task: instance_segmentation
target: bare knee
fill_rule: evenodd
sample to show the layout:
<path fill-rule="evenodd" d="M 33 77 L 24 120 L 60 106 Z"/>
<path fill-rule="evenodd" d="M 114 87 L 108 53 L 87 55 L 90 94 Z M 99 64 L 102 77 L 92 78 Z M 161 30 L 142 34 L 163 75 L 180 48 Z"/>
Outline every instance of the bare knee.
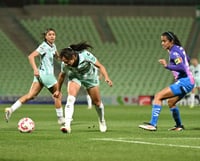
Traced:
<path fill-rule="evenodd" d="M 153 100 L 154 104 L 159 104 L 160 105 L 162 101 L 162 95 L 158 93 L 154 96 L 154 102 Z"/>

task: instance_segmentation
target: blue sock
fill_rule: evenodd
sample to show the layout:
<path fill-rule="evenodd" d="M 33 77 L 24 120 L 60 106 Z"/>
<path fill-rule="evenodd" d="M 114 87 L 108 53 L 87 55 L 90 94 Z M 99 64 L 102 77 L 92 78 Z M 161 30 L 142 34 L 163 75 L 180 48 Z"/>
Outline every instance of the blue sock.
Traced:
<path fill-rule="evenodd" d="M 159 105 L 155 105 L 155 103 L 152 107 L 152 114 L 150 124 L 154 126 L 158 125 L 157 124 L 159 115 L 162 108 L 163 107 Z"/>
<path fill-rule="evenodd" d="M 176 122 L 176 126 L 179 127 L 181 126 L 181 121 L 179 109 L 178 107 L 173 107 L 175 108 L 171 108 L 170 111 L 172 112 L 172 116 L 175 122 Z"/>

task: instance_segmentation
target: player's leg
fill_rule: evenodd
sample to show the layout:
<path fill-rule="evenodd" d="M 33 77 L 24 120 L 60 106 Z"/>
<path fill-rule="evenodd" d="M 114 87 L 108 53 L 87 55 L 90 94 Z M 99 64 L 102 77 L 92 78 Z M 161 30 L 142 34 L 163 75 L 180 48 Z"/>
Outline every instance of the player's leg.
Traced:
<path fill-rule="evenodd" d="M 176 106 L 176 103 L 183 97 L 177 96 L 169 99 L 168 100 L 168 105 L 172 114 L 172 116 L 176 124 L 173 128 L 171 128 L 168 130 L 180 131 L 184 129 L 184 125 L 183 127 L 181 120 L 180 113 L 178 106 Z"/>
<path fill-rule="evenodd" d="M 88 93 L 90 96 L 97 112 L 99 119 L 99 127 L 101 132 L 106 132 L 107 128 L 105 119 L 104 114 L 104 106 L 101 99 L 100 94 L 99 88 L 100 87 L 97 86 L 87 89 Z"/>
<path fill-rule="evenodd" d="M 5 108 L 5 121 L 6 119 L 7 123 L 10 118 L 12 113 L 22 106 L 22 104 L 23 104 L 30 100 L 35 98 L 39 93 L 43 87 L 43 85 L 41 83 L 37 82 L 33 82 L 30 89 L 28 93 L 21 97 L 10 107 Z"/>
<path fill-rule="evenodd" d="M 146 125 L 139 125 L 139 127 L 146 130 L 153 131 L 157 130 L 157 124 L 158 120 L 162 107 L 162 100 L 165 99 L 169 98 L 174 97 L 174 95 L 170 88 L 171 87 L 167 87 L 165 88 L 159 92 L 154 96 L 154 99 L 152 107 L 152 112 L 151 119 L 149 123 L 146 123 Z"/>
<path fill-rule="evenodd" d="M 190 95 L 191 105 L 190 103 L 190 108 L 193 108 L 195 103 L 195 94 L 196 88 L 194 88 L 191 93 Z"/>
<path fill-rule="evenodd" d="M 89 94 L 87 92 L 86 96 L 88 108 L 89 109 L 93 108 L 92 107 L 92 100 Z"/>
<path fill-rule="evenodd" d="M 80 89 L 81 85 L 78 83 L 74 81 L 69 81 L 68 84 L 68 94 L 67 101 L 65 107 L 65 125 L 61 127 L 61 131 L 65 133 L 70 133 L 71 131 L 71 122 L 73 117 L 74 109 L 74 105 L 76 98 L 77 95 Z M 78 81 L 77 79 L 76 81 Z"/>

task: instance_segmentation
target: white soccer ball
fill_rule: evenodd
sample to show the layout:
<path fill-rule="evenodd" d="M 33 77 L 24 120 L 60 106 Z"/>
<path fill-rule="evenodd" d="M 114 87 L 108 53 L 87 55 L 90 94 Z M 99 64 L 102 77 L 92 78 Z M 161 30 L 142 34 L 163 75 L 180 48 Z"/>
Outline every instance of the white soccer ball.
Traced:
<path fill-rule="evenodd" d="M 30 118 L 26 117 L 21 119 L 20 119 L 18 123 L 18 130 L 23 133 L 29 133 L 33 132 L 35 128 L 35 124 L 33 120 Z"/>

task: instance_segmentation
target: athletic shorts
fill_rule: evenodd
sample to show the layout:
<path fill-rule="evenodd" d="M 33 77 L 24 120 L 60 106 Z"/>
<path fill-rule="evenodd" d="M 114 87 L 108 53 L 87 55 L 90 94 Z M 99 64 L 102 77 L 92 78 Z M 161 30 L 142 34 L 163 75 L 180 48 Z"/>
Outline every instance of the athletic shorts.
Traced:
<path fill-rule="evenodd" d="M 92 87 L 99 86 L 99 78 L 100 77 L 97 76 L 93 77 L 93 79 L 85 79 L 87 78 L 82 79 L 75 77 L 69 77 L 69 80 L 67 81 L 73 81 L 80 85 L 81 87 L 82 85 L 87 89 L 88 89 Z"/>
<path fill-rule="evenodd" d="M 49 89 L 50 88 L 54 86 L 57 82 L 57 81 L 54 75 L 53 74 L 45 75 L 44 74 L 40 74 L 40 77 L 38 77 L 34 76 L 34 78 L 33 82 L 38 82 L 42 83 L 45 87 Z"/>
<path fill-rule="evenodd" d="M 178 81 L 171 85 L 170 84 L 170 88 L 175 96 L 179 96 L 184 97 L 187 93 L 191 92 L 194 87 L 194 83 L 193 85 L 188 77 L 185 78 L 182 78 L 178 80 Z"/>

